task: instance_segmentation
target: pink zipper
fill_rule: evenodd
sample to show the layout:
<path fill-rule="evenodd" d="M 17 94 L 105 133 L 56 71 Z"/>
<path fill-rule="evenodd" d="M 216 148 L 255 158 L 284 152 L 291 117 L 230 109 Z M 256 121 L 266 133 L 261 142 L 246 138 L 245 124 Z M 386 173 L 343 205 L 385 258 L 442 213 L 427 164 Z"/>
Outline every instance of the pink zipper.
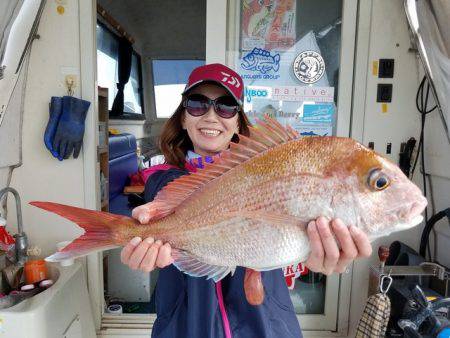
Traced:
<path fill-rule="evenodd" d="M 227 316 L 225 307 L 223 299 L 222 288 L 221 281 L 220 281 L 216 283 L 216 291 L 219 304 L 219 306 L 222 318 L 224 331 L 225 335 L 226 338 L 232 338 L 232 336 L 229 321 Z"/>

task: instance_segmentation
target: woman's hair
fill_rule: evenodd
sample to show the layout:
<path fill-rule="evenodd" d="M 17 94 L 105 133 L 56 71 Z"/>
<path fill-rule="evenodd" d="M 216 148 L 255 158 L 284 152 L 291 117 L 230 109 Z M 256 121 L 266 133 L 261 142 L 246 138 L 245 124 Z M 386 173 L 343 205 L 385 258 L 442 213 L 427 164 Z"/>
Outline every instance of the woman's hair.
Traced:
<path fill-rule="evenodd" d="M 164 125 L 161 134 L 159 141 L 160 150 L 161 150 L 165 158 L 165 163 L 184 168 L 186 154 L 188 150 L 193 150 L 193 145 L 188 135 L 187 131 L 183 129 L 182 124 L 183 115 L 185 110 L 183 106 L 184 96 L 174 113 Z M 247 117 L 244 112 L 241 106 L 238 112 L 238 121 L 239 133 L 245 136 L 249 136 L 249 126 L 251 125 Z M 235 142 L 239 141 L 238 135 L 235 134 L 230 141 Z"/>

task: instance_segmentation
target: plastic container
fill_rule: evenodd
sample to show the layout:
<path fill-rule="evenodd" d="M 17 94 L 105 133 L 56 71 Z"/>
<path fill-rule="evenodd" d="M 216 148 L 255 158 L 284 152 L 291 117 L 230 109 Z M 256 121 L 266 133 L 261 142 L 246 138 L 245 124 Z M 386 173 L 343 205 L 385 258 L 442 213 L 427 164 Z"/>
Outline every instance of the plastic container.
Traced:
<path fill-rule="evenodd" d="M 47 276 L 48 276 L 47 268 L 45 260 L 39 259 L 41 260 L 31 260 L 26 262 L 24 266 L 24 268 L 25 280 L 26 284 L 33 284 L 39 282 L 48 278 Z"/>

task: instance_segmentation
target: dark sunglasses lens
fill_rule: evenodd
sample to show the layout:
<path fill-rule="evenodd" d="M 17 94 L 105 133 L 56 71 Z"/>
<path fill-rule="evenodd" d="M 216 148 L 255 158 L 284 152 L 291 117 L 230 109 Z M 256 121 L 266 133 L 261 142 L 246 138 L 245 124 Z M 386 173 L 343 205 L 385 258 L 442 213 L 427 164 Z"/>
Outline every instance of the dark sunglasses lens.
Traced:
<path fill-rule="evenodd" d="M 216 100 L 217 113 L 220 117 L 225 118 L 230 118 L 234 117 L 237 113 L 239 109 L 239 107 L 237 103 L 234 99 L 234 98 L 227 96 L 223 96 L 225 97 L 221 97 Z"/>
<path fill-rule="evenodd" d="M 208 98 L 202 95 L 194 94 L 192 95 L 191 95 L 186 99 L 185 106 L 188 113 L 194 116 L 199 116 L 203 115 L 208 111 L 209 107 Z"/>

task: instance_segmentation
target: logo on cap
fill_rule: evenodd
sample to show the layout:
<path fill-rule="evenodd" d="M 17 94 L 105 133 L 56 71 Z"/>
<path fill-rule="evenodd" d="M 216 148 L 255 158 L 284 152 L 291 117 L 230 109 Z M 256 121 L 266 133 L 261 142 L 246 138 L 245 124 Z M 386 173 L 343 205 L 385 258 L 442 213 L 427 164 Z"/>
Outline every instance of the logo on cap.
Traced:
<path fill-rule="evenodd" d="M 224 77 L 221 81 L 228 84 L 235 86 L 237 88 L 241 87 L 240 86 L 240 83 L 238 79 L 235 77 L 222 71 L 221 72 L 221 73 Z"/>

